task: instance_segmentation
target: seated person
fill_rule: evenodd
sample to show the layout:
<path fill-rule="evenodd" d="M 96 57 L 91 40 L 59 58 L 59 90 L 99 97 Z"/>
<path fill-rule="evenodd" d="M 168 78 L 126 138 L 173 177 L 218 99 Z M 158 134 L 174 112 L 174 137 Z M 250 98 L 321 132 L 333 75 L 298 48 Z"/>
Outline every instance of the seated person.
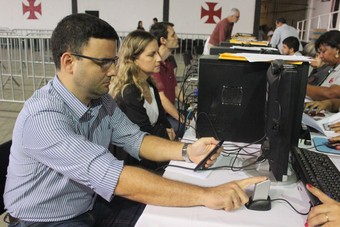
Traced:
<path fill-rule="evenodd" d="M 332 67 L 328 65 L 322 60 L 321 59 L 315 49 L 315 43 L 313 42 L 308 42 L 310 43 L 306 44 L 303 50 L 303 55 L 309 57 L 313 58 L 310 63 L 311 68 L 311 72 L 309 74 L 308 80 L 308 84 L 316 86 L 319 86 L 327 77 L 329 73 L 329 71 Z"/>
<path fill-rule="evenodd" d="M 151 25 L 150 33 L 156 37 L 159 47 L 159 54 L 161 58 L 160 70 L 152 75 L 157 83 L 157 86 L 162 105 L 167 114 L 168 119 L 178 138 L 182 138 L 184 134 L 185 130 L 185 117 L 178 110 L 175 105 L 176 97 L 178 102 L 183 101 L 184 99 L 184 94 L 180 91 L 176 78 L 174 71 L 174 64 L 172 52 L 179 47 L 178 38 L 174 29 L 174 24 L 167 22 L 162 22 Z"/>
<path fill-rule="evenodd" d="M 169 122 L 163 109 L 157 88 L 151 74 L 159 71 L 161 59 L 158 52 L 158 45 L 156 40 L 150 33 L 141 30 L 137 30 L 130 33 L 123 41 L 119 54 L 119 61 L 117 78 L 113 80 L 110 93 L 115 95 L 115 99 L 118 105 L 131 121 L 139 126 L 142 131 L 167 139 L 174 140 L 175 133 Z M 153 169 L 159 167 L 152 162 L 146 163 L 141 165 Z"/>
<path fill-rule="evenodd" d="M 292 36 L 288 36 L 290 37 L 285 38 L 282 42 L 281 54 L 284 55 L 293 55 L 300 56 L 302 55 L 299 51 L 300 42 L 299 41 L 296 37 Z"/>
<path fill-rule="evenodd" d="M 332 199 L 324 193 L 318 189 L 309 184 L 307 184 L 307 189 L 321 201 L 323 203 L 320 205 L 314 206 L 309 213 L 305 226 L 311 227 L 322 226 L 340 226 L 340 202 L 338 202 Z"/>
<path fill-rule="evenodd" d="M 340 57 L 339 53 L 340 49 L 339 44 L 340 46 L 340 31 L 328 31 L 323 34 L 316 40 L 315 44 L 315 48 L 319 55 L 320 59 L 333 68 L 329 72 L 329 74 L 325 80 L 318 86 L 311 85 L 307 85 L 307 91 L 306 89 L 307 97 L 313 100 L 323 100 L 327 99 L 340 98 L 340 85 L 339 87 L 340 81 Z"/>

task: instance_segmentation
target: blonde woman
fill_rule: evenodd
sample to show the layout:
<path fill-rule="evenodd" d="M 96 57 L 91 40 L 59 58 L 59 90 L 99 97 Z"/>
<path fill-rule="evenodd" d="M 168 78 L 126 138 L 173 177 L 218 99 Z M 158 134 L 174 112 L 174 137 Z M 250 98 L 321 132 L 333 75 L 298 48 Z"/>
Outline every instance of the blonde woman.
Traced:
<path fill-rule="evenodd" d="M 132 32 L 124 39 L 119 52 L 119 60 L 117 77 L 113 79 L 110 93 L 115 98 L 118 105 L 131 121 L 139 125 L 141 130 L 160 137 L 167 138 L 171 140 L 175 139 L 175 133 L 167 119 L 161 103 L 157 88 L 151 76 L 154 73 L 159 71 L 161 58 L 158 53 L 158 45 L 156 39 L 149 33 L 141 30 L 137 30 Z"/>

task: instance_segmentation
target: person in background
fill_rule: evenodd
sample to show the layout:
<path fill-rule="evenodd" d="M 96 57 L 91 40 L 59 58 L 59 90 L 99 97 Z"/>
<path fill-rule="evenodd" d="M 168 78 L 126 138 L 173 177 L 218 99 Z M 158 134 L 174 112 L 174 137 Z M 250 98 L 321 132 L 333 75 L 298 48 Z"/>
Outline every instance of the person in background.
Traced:
<path fill-rule="evenodd" d="M 267 34 L 267 41 L 269 41 L 269 44 L 273 35 L 274 31 L 270 28 Z"/>
<path fill-rule="evenodd" d="M 281 54 L 284 55 L 289 55 L 302 56 L 302 55 L 299 51 L 298 52 L 300 43 L 299 41 L 296 37 L 292 36 L 285 38 L 282 43 L 283 45 L 282 44 Z"/>
<path fill-rule="evenodd" d="M 143 22 L 142 21 L 138 21 L 137 31 L 138 30 L 145 30 L 143 26 Z"/>
<path fill-rule="evenodd" d="M 340 202 L 338 202 L 332 199 L 327 195 L 318 189 L 309 184 L 305 185 L 309 191 L 318 198 L 323 203 L 320 205 L 314 206 L 309 213 L 307 219 L 305 226 L 308 227 L 314 227 L 318 226 L 325 227 L 336 227 L 340 226 Z"/>
<path fill-rule="evenodd" d="M 153 136 L 141 131 L 137 125 L 133 124 L 119 108 L 108 93 L 111 77 L 116 76 L 116 48 L 119 37 L 115 30 L 106 22 L 88 14 L 72 14 L 62 19 L 52 33 L 51 48 L 57 74 L 48 84 L 34 92 L 33 96 L 27 100 L 17 119 L 14 129 L 4 194 L 4 202 L 7 213 L 4 219 L 12 226 L 80 226 L 84 227 L 97 226 L 134 226 L 146 204 L 181 207 L 204 206 L 213 209 L 235 210 L 239 208 L 250 199 L 244 190 L 249 185 L 264 181 L 267 177 L 255 177 L 231 182 L 212 187 L 202 187 L 167 179 L 137 167 L 124 165 L 123 161 L 117 160 L 107 148 L 112 143 L 122 147 L 137 159 L 143 158 L 155 161 L 183 160 L 199 163 L 220 142 L 212 138 L 202 138 L 191 144 L 172 141 Z M 206 168 L 210 167 L 216 160 L 222 149 L 204 164 Z M 105 222 L 110 217 L 109 222 Z"/>
<path fill-rule="evenodd" d="M 286 23 L 286 19 L 284 18 L 278 18 L 276 21 L 276 28 L 270 41 L 271 46 L 277 48 L 280 52 L 282 55 L 282 43 L 284 39 L 290 36 L 293 36 L 299 39 L 298 33 L 296 29 Z M 299 51 L 302 51 L 302 46 L 299 40 Z"/>
<path fill-rule="evenodd" d="M 158 20 L 155 16 L 153 19 L 153 24 L 157 23 L 158 21 Z"/>
<path fill-rule="evenodd" d="M 128 34 L 124 39 L 120 48 L 119 55 L 119 61 L 117 77 L 112 81 L 111 88 L 109 93 L 114 97 L 117 103 L 120 108 L 132 122 L 138 125 L 142 131 L 167 139 L 175 140 L 175 133 L 168 120 L 163 108 L 157 87 L 151 75 L 160 71 L 160 66 L 161 58 L 158 51 L 158 45 L 154 36 L 147 32 L 138 30 Z M 129 156 L 123 159 L 131 164 L 140 165 L 149 169 L 155 170 L 164 163 L 159 164 L 145 160 L 140 162 L 132 160 Z"/>
<path fill-rule="evenodd" d="M 267 32 L 268 28 L 267 25 L 264 24 L 264 25 L 259 26 L 259 28 L 257 40 L 260 41 L 265 41 L 269 38 L 267 36 Z"/>
<path fill-rule="evenodd" d="M 231 38 L 233 28 L 235 23 L 237 23 L 240 17 L 240 13 L 239 9 L 235 8 L 232 8 L 229 13 L 228 16 L 217 23 L 212 33 L 208 39 L 206 41 L 204 49 L 204 55 L 208 55 L 212 46 L 217 46 L 223 41 L 225 41 Z"/>
<path fill-rule="evenodd" d="M 170 58 L 172 56 L 172 52 L 179 46 L 178 42 L 178 38 L 174 29 L 174 24 L 167 22 L 160 22 L 155 24 L 151 27 L 150 32 L 154 36 L 155 36 L 158 43 L 161 60 L 160 68 L 159 72 L 152 74 L 156 81 L 163 108 L 164 108 L 167 114 L 168 119 L 178 138 L 182 138 L 184 134 L 185 130 L 185 120 L 183 115 L 179 113 L 179 112 L 175 106 L 176 97 L 179 97 L 178 101 L 183 101 L 184 95 L 179 89 L 174 71 L 174 65 Z"/>
<path fill-rule="evenodd" d="M 319 58 L 327 64 L 332 67 L 329 71 L 327 76 L 318 86 L 310 85 L 308 83 L 306 92 L 307 98 L 312 100 L 317 101 L 328 99 L 340 98 L 340 64 L 339 66 L 340 61 L 340 57 L 339 53 L 340 47 L 340 31 L 329 31 L 324 33 L 316 40 L 315 44 L 315 48 L 317 51 Z"/>
<path fill-rule="evenodd" d="M 312 59 L 310 62 L 310 72 L 308 78 L 308 84 L 318 86 L 325 80 L 329 73 L 329 71 L 332 67 L 328 65 L 322 60 L 321 59 L 315 49 L 315 42 L 309 42 L 304 46 L 303 53 L 302 51 L 303 56 L 311 57 Z"/>

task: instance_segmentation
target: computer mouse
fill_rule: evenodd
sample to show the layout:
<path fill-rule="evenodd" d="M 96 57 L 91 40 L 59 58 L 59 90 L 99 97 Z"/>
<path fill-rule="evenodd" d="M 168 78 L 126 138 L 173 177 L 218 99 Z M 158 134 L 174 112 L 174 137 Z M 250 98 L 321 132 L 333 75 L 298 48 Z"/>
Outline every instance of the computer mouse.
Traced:
<path fill-rule="evenodd" d="M 327 141 L 325 145 L 330 148 L 333 149 L 340 150 L 340 142 L 336 141 L 336 142 L 331 141 Z"/>

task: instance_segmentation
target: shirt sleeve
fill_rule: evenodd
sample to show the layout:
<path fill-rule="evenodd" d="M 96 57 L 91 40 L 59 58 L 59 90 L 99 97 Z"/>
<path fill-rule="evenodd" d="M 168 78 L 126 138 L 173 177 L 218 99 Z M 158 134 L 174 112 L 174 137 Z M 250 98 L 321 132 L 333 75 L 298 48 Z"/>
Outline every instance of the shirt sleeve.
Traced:
<path fill-rule="evenodd" d="M 111 199 L 123 168 L 123 162 L 118 160 L 104 147 L 88 140 L 94 135 L 88 134 L 87 137 L 80 133 L 77 122 L 69 115 L 64 112 L 63 103 L 53 102 L 53 108 L 49 103 L 49 108 L 44 107 L 44 103 L 40 101 L 31 105 L 37 110 L 27 115 L 26 119 L 23 121 L 22 140 L 23 151 L 36 161 L 62 175 L 67 179 L 77 182 L 93 190 L 107 200 Z"/>
<path fill-rule="evenodd" d="M 153 76 L 154 80 L 155 79 L 158 91 L 160 92 L 164 92 L 165 88 L 165 86 L 161 79 L 161 77 L 160 73 L 154 73 Z"/>
<path fill-rule="evenodd" d="M 276 48 L 280 42 L 280 31 L 278 27 L 274 32 L 272 37 L 270 43 L 272 47 Z"/>

